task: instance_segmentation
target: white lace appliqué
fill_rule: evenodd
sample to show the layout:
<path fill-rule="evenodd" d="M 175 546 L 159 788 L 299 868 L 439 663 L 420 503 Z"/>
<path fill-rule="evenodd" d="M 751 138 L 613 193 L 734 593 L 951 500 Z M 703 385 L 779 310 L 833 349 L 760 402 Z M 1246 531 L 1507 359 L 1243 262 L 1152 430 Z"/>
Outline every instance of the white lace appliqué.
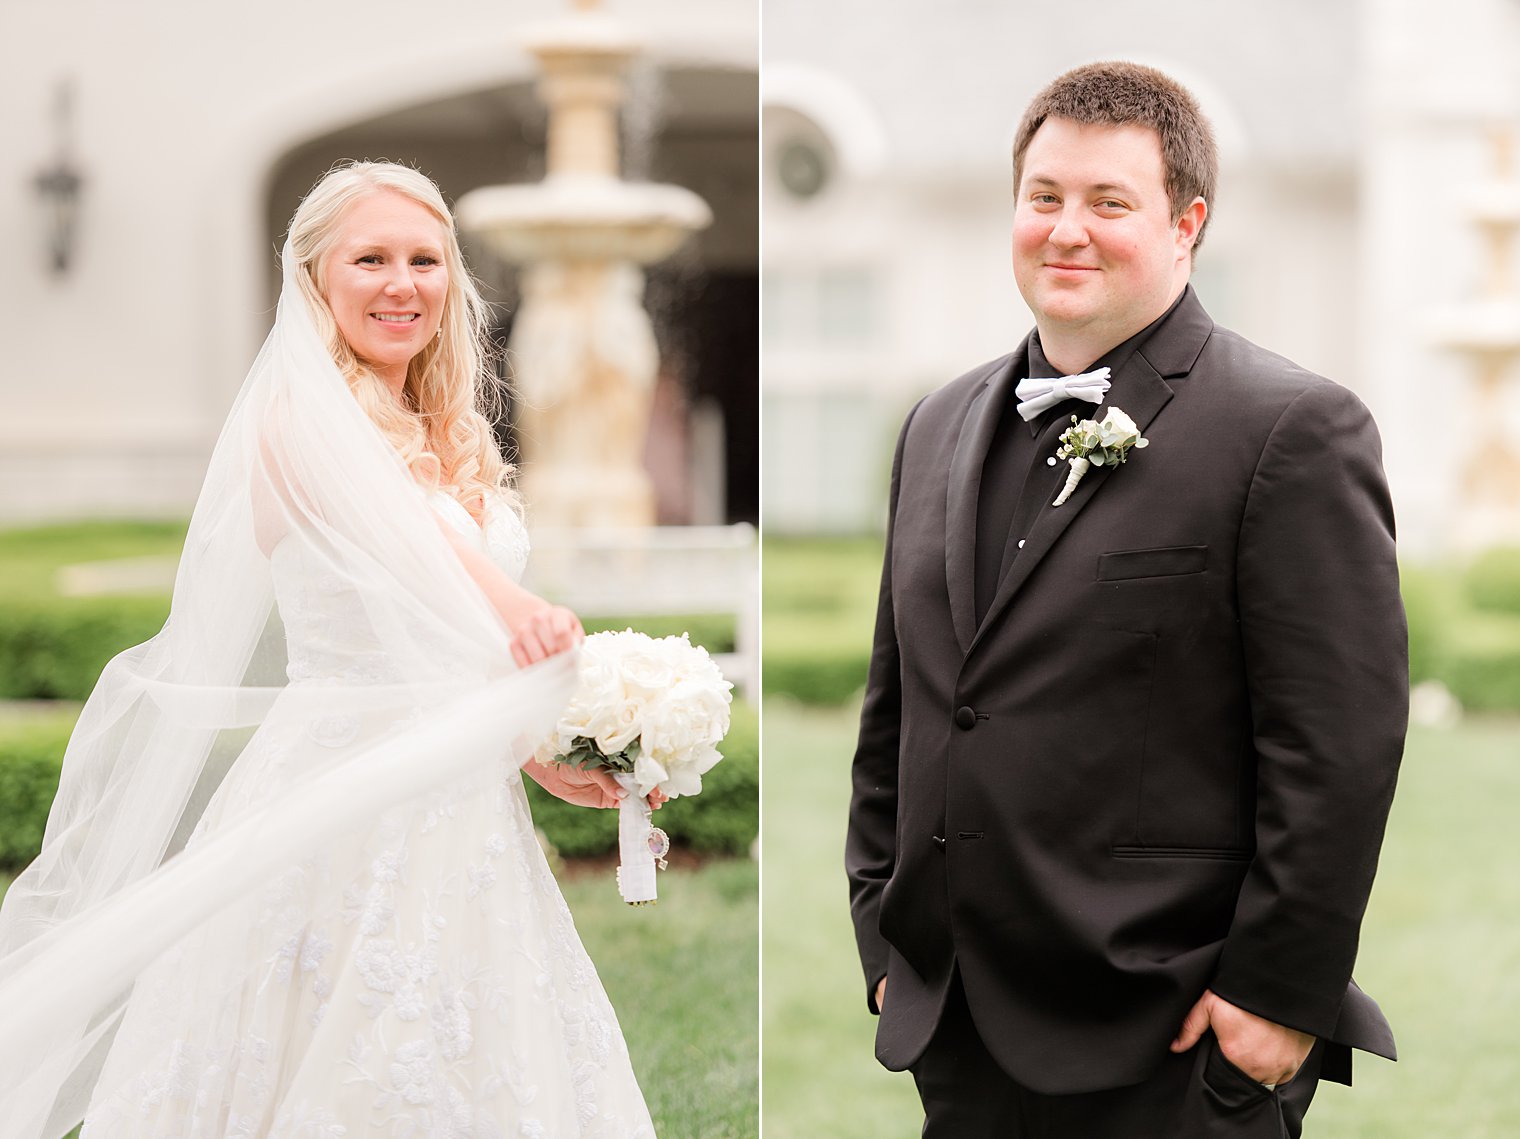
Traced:
<path fill-rule="evenodd" d="M 505 756 L 494 772 L 387 814 L 341 849 L 281 874 L 252 904 L 236 907 L 175 946 L 137 982 L 93 1101 L 84 1134 L 89 1139 L 266 1137 L 276 1139 L 654 1139 L 615 1018 L 534 835 L 517 767 Z M 356 598 L 289 565 L 278 592 L 291 650 L 291 681 L 384 674 L 387 665 L 344 631 Z M 337 749 L 361 744 L 371 726 L 322 717 L 265 730 L 246 748 L 197 829 L 197 835 Z M 527 559 L 527 533 L 514 513 L 493 510 L 481 542 L 506 572 L 519 575 Z"/>

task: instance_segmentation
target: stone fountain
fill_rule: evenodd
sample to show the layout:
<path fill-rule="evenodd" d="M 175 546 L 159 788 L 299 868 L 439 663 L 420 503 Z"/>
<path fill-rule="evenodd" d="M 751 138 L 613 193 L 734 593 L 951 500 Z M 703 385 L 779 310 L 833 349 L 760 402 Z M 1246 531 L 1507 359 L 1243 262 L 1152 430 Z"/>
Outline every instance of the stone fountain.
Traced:
<path fill-rule="evenodd" d="M 1520 358 L 1520 267 L 1517 263 L 1517 237 L 1520 233 L 1520 157 L 1514 124 L 1494 123 L 1489 128 L 1493 175 L 1478 185 L 1464 203 L 1467 216 L 1479 229 L 1487 262 L 1482 294 L 1441 314 L 1435 329 L 1436 342 L 1468 359 L 1476 379 L 1476 399 L 1472 414 L 1465 468 L 1451 538 L 1455 548 L 1473 550 L 1496 545 L 1520 545 L 1520 437 L 1513 428 L 1518 413 L 1507 385 Z"/>
<path fill-rule="evenodd" d="M 651 319 L 643 306 L 643 267 L 669 256 L 693 233 L 711 224 L 711 212 L 700 198 L 682 187 L 625 182 L 620 176 L 619 111 L 625 93 L 624 74 L 642 46 L 630 29 L 601 10 L 599 0 L 575 0 L 574 12 L 523 37 L 541 67 L 539 93 L 549 111 L 546 177 L 538 184 L 481 188 L 462 197 L 456 210 L 462 227 L 477 234 L 504 260 L 521 266 L 521 300 L 511 336 L 522 486 L 533 523 L 534 551 L 525 583 L 588 617 L 732 613 L 735 623 L 734 652 L 717 656 L 725 675 L 743 690 L 758 679 L 758 596 L 754 528 L 748 525 L 656 527 L 652 487 L 642 463 L 659 360 Z"/>
<path fill-rule="evenodd" d="M 573 13 L 529 32 L 523 40 L 540 65 L 539 95 L 549 108 L 546 177 L 538 184 L 485 187 L 469 193 L 457 203 L 460 225 L 480 235 L 502 259 L 521 266 L 521 302 L 509 343 L 519 410 L 517 420 L 523 489 L 536 523 L 562 527 L 645 527 L 654 523 L 654 495 L 642 462 L 659 359 L 652 324 L 643 304 L 643 267 L 671 255 L 690 234 L 710 224 L 711 213 L 701 198 L 679 186 L 624 182 L 620 176 L 619 120 L 628 63 L 642 48 L 633 31 L 600 9 L 600 0 L 576 0 Z"/>

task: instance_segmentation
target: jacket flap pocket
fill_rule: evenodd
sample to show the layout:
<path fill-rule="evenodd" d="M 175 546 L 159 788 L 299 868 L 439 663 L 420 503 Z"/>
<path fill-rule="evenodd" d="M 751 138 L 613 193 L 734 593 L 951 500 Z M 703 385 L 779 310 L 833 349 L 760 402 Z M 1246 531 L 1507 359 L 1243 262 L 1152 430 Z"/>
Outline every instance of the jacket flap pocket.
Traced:
<path fill-rule="evenodd" d="M 1207 560 L 1207 546 L 1197 545 L 1145 549 L 1113 552 L 1099 555 L 1097 567 L 1097 580 L 1104 581 L 1189 574 L 1204 571 Z"/>

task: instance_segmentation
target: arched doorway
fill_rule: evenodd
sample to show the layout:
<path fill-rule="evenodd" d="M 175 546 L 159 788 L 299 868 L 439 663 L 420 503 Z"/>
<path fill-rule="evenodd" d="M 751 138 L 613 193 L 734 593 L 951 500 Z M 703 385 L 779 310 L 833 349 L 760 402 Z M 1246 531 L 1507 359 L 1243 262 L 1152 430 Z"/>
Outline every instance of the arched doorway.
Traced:
<path fill-rule="evenodd" d="M 646 63 L 630 78 L 631 97 L 624 116 L 625 167 L 630 177 L 683 185 L 702 196 L 713 210 L 714 223 L 668 261 L 649 270 L 646 298 L 662 348 L 662 386 L 647 455 L 660 492 L 662 523 L 758 521 L 758 165 L 757 82 L 753 70 Z M 346 158 L 383 158 L 414 165 L 434 179 L 451 202 L 481 185 L 530 182 L 542 177 L 545 113 L 526 79 L 424 102 L 356 121 L 290 146 L 271 166 L 264 201 L 264 226 L 269 246 L 277 247 L 297 202 L 332 164 Z M 466 235 L 465 254 L 493 302 L 495 334 L 504 344 L 517 303 L 516 271 Z M 271 300 L 279 289 L 273 270 L 266 287 Z"/>

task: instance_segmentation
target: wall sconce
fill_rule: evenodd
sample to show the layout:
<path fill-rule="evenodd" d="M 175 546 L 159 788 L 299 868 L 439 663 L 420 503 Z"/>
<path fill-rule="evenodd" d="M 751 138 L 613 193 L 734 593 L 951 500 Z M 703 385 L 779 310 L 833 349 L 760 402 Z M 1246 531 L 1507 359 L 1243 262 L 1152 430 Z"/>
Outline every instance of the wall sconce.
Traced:
<path fill-rule="evenodd" d="M 33 184 L 43 200 L 48 215 L 47 240 L 51 258 L 51 265 L 55 275 L 63 276 L 68 270 L 74 251 L 83 178 L 66 160 L 62 158 L 37 176 Z"/>
<path fill-rule="evenodd" d="M 61 276 L 67 272 L 74 257 L 84 178 L 68 157 L 73 98 L 72 85 L 66 80 L 57 86 L 54 103 L 57 141 L 57 157 L 50 165 L 35 176 L 33 185 L 43 203 L 47 216 L 47 243 L 54 275 Z"/>

